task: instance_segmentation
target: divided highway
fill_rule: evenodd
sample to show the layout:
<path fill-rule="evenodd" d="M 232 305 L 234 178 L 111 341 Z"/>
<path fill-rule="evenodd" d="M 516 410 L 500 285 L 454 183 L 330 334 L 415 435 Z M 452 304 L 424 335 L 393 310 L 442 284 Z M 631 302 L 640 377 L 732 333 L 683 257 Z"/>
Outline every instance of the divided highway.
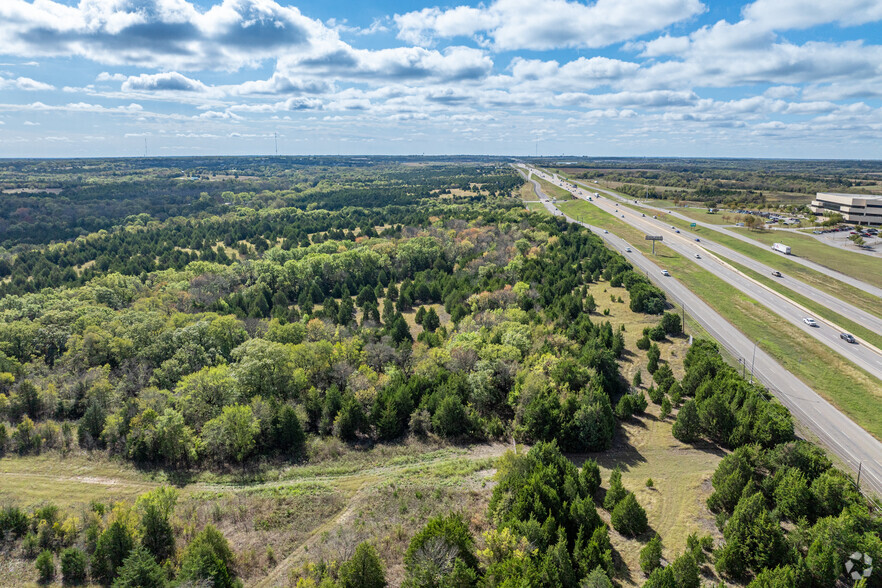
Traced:
<path fill-rule="evenodd" d="M 862 485 L 882 496 L 882 444 L 779 364 L 684 285 L 673 277 L 663 277 L 658 266 L 633 248 L 630 253 L 626 252 L 627 242 L 613 234 L 605 233 L 601 228 L 579 223 L 589 228 L 624 255 L 637 267 L 644 271 L 655 284 L 671 295 L 688 309 L 690 315 L 715 339 L 734 356 L 747 358 L 755 352 L 754 376 L 775 395 L 808 430 L 856 472 L 860 465 L 862 472 Z M 531 179 L 534 189 L 546 208 L 554 214 L 565 216 L 569 222 L 579 222 L 563 214 L 542 191 L 538 183 Z M 724 266 L 718 262 L 713 262 L 716 269 Z"/>
<path fill-rule="evenodd" d="M 871 294 L 878 297 L 882 298 L 882 289 L 865 282 L 826 267 L 801 257 L 787 254 L 787 259 Z M 677 212 L 643 203 L 641 207 L 670 215 L 687 222 L 694 222 L 698 226 L 709 229 L 734 238 L 765 250 L 770 250 L 768 245 L 750 238 L 740 233 L 715 224 L 699 221 Z M 579 182 L 574 183 L 590 192 L 601 192 L 617 200 L 627 201 L 614 192 Z M 846 303 L 837 300 L 837 305 Z M 775 253 L 783 256 L 785 254 Z"/>

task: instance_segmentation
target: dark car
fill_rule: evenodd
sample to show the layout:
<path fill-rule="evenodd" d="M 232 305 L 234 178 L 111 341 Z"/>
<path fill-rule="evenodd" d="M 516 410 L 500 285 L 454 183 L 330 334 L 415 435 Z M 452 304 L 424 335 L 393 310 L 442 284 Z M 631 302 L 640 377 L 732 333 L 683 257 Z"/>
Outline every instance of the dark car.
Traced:
<path fill-rule="evenodd" d="M 776 269 L 776 271 L 772 271 L 771 274 L 775 277 L 782 277 L 782 275 L 779 270 L 778 272 Z"/>
<path fill-rule="evenodd" d="M 852 335 L 848 333 L 844 332 L 840 334 L 840 338 L 844 340 L 849 343 L 855 344 L 858 342 L 857 341 L 853 335 Z"/>

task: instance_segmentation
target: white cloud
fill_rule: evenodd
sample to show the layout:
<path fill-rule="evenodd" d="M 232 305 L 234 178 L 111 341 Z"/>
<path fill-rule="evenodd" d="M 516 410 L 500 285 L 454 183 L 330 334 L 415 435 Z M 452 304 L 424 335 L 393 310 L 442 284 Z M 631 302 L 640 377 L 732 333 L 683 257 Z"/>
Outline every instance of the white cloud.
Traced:
<path fill-rule="evenodd" d="M 117 81 L 121 82 L 126 80 L 129 78 L 125 74 L 117 73 L 111 74 L 107 72 L 102 72 L 96 77 L 96 81 L 102 82 L 105 81 Z"/>
<path fill-rule="evenodd" d="M 122 91 L 174 92 L 204 92 L 208 89 L 202 82 L 187 77 L 177 72 L 167 72 L 156 74 L 144 74 L 128 77 L 121 87 Z"/>
<path fill-rule="evenodd" d="M 823 0 L 759 0 L 743 8 L 743 17 L 753 22 L 753 26 L 767 28 L 771 30 L 803 29 L 826 23 L 837 23 L 843 26 L 858 25 L 882 20 L 882 3 L 877 0 L 838 0 L 834 2 Z"/>
<path fill-rule="evenodd" d="M 48 91 L 55 90 L 55 86 L 25 77 L 20 77 L 13 79 L 8 79 L 0 77 L 0 89 L 14 89 L 28 91 Z"/>
<path fill-rule="evenodd" d="M 592 4 L 563 0 L 496 0 L 486 6 L 482 5 L 477 8 L 462 5 L 449 9 L 430 8 L 395 16 L 394 20 L 399 29 L 398 38 L 413 43 L 424 43 L 434 38 L 449 38 L 484 34 L 496 50 L 532 49 L 541 50 L 565 47 L 598 48 L 629 40 L 690 18 L 705 11 L 700 0 L 598 0 Z"/>
<path fill-rule="evenodd" d="M 31 3 L 24 0 L 4 0 L 0 5 L 0 38 L 5 39 L 1 52 L 23 56 L 82 56 L 99 63 L 190 70 L 234 70 L 247 66 L 254 66 L 283 52 L 306 49 L 337 39 L 337 34 L 315 20 L 303 16 L 297 8 L 279 4 L 273 0 L 225 0 L 204 11 L 188 0 L 81 0 L 77 6 L 68 6 L 52 0 L 41 0 Z"/>

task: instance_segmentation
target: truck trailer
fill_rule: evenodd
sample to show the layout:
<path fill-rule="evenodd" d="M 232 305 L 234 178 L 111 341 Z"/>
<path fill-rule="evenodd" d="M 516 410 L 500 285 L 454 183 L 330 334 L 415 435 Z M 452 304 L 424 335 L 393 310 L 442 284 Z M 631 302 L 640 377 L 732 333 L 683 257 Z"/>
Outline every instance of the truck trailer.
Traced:
<path fill-rule="evenodd" d="M 789 255 L 791 252 L 791 247 L 780 243 L 775 243 L 771 246 L 773 250 Z"/>

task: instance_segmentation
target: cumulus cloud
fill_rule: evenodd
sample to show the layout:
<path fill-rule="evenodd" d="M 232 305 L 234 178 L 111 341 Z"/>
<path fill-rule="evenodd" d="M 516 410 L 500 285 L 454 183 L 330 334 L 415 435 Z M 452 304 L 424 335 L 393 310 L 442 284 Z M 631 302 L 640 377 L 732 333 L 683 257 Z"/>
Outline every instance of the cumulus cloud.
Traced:
<path fill-rule="evenodd" d="M 207 90 L 206 85 L 199 81 L 187 77 L 177 72 L 166 72 L 168 73 L 150 74 L 144 74 L 128 77 L 121 87 L 122 91 L 195 92 L 203 92 Z"/>
<path fill-rule="evenodd" d="M 563 0 L 496 0 L 488 5 L 479 7 L 459 6 L 450 9 L 428 8 L 394 17 L 400 39 L 416 44 L 424 44 L 435 38 L 483 35 L 496 50 L 534 49 L 541 50 L 565 47 L 597 48 L 632 39 L 690 18 L 705 11 L 700 0 L 598 0 L 593 3 Z"/>
<path fill-rule="evenodd" d="M 336 38 L 336 34 L 318 21 L 306 17 L 295 7 L 283 6 L 272 0 L 225 0 L 204 11 L 188 0 L 82 0 L 74 7 L 50 0 L 42 0 L 32 3 L 25 0 L 4 0 L 0 5 L 0 38 L 4 38 L 3 52 L 26 56 L 79 55 L 99 63 L 190 70 L 220 69 L 233 70 L 254 65 L 278 55 L 280 51 L 308 48 Z"/>
<path fill-rule="evenodd" d="M 55 86 L 42 82 L 37 81 L 27 77 L 20 77 L 13 79 L 7 79 L 0 76 L 0 89 L 14 89 L 28 91 L 48 91 L 55 90 Z"/>
<path fill-rule="evenodd" d="M 822 24 L 837 23 L 842 26 L 850 26 L 864 24 L 882 20 L 882 3 L 877 0 L 840 0 L 833 2 L 822 0 L 758 0 L 742 9 L 744 18 L 751 21 L 756 26 L 776 30 L 803 29 Z"/>

